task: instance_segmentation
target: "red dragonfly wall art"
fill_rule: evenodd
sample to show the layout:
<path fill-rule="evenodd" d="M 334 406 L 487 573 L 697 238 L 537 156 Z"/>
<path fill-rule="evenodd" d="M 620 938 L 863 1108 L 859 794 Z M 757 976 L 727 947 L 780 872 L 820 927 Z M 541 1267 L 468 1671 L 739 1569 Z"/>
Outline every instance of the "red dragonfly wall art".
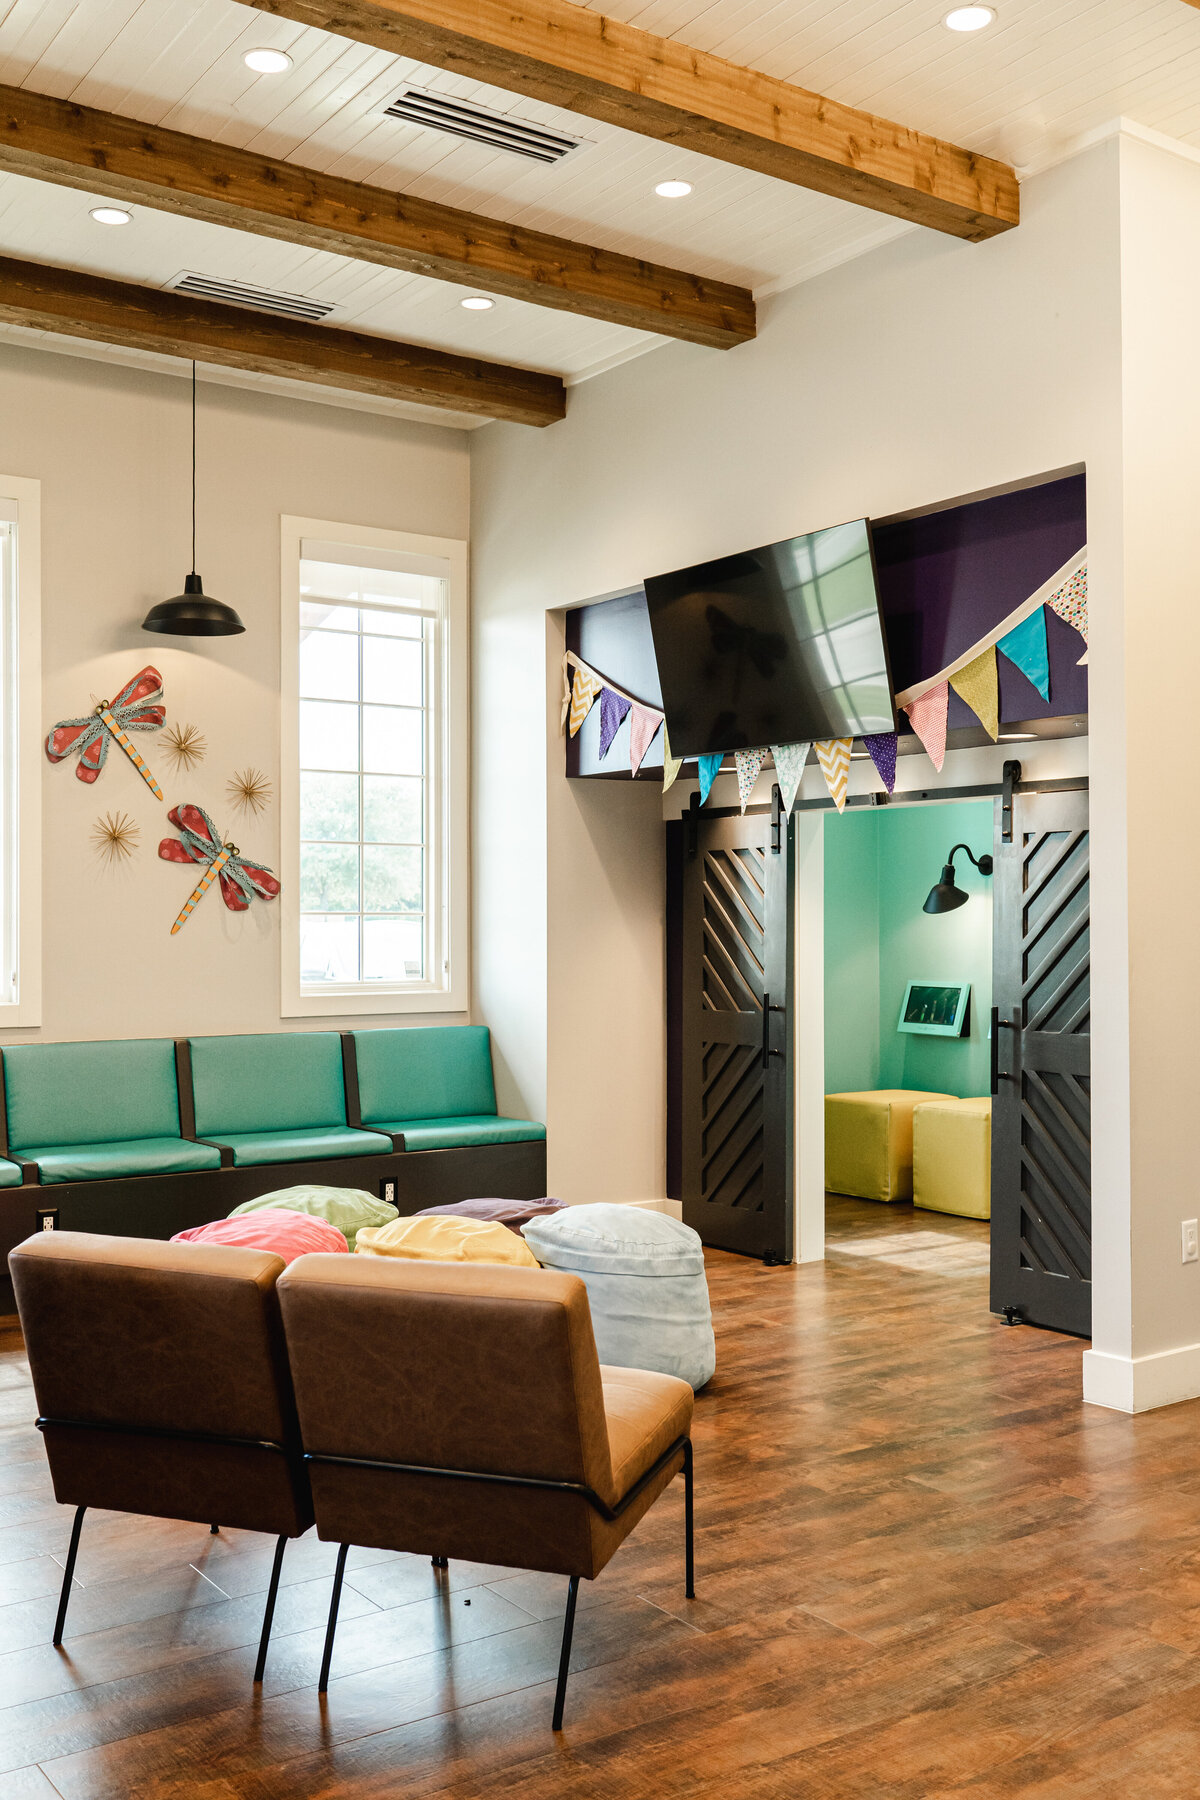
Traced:
<path fill-rule="evenodd" d="M 180 839 L 164 838 L 159 845 L 159 858 L 180 863 L 207 864 L 206 870 L 171 927 L 171 935 L 177 934 L 214 880 L 218 880 L 226 907 L 234 911 L 246 911 L 254 897 L 273 899 L 280 893 L 280 883 L 268 869 L 245 861 L 236 845 L 223 842 L 211 818 L 198 806 L 187 804 L 171 808 L 167 816 L 180 832 Z"/>
<path fill-rule="evenodd" d="M 94 783 L 103 769 L 111 739 L 116 740 L 160 802 L 165 796 L 126 732 L 160 730 L 165 720 L 165 706 L 162 702 L 162 677 L 156 669 L 148 665 L 123 687 L 112 702 L 101 701 L 90 716 L 58 722 L 46 739 L 47 758 L 57 763 L 76 751 L 80 754 L 75 775 L 84 782 Z"/>

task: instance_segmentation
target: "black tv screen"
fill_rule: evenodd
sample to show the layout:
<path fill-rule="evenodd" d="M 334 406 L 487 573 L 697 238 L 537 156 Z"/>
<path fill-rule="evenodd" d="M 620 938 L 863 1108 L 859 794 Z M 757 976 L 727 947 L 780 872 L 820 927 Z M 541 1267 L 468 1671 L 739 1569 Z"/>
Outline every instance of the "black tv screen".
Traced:
<path fill-rule="evenodd" d="M 858 520 L 644 581 L 672 753 L 681 757 L 809 740 L 863 736 L 895 730 L 895 714 L 868 522 Z"/>

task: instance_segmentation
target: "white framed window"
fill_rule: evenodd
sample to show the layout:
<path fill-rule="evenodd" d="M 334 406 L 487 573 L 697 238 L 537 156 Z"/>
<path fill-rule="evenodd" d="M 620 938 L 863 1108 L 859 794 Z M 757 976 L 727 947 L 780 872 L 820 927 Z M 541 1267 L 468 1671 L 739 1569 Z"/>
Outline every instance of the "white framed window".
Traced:
<path fill-rule="evenodd" d="M 467 816 L 468 735 L 466 545 L 461 542 L 286 516 L 282 521 L 281 927 L 283 1016 L 464 1010 L 468 1007 Z"/>
<path fill-rule="evenodd" d="M 40 482 L 23 478 L 0 476 L 0 1028 L 38 1026 L 41 1022 L 41 788 L 43 763 L 41 737 L 40 521 Z"/>

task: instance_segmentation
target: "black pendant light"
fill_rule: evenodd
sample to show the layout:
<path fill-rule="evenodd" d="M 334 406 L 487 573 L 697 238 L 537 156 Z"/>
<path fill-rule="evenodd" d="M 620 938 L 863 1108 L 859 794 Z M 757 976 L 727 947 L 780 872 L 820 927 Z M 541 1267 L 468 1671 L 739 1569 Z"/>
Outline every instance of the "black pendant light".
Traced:
<path fill-rule="evenodd" d="M 244 632 L 245 626 L 234 609 L 204 594 L 200 576 L 195 572 L 196 526 L 196 362 L 192 361 L 192 571 L 186 576 L 183 593 L 153 606 L 143 620 L 143 629 L 161 634 L 195 636 L 233 635 Z"/>
<path fill-rule="evenodd" d="M 939 914 L 955 910 L 967 902 L 970 896 L 956 885 L 953 859 L 958 850 L 963 850 L 973 865 L 984 875 L 991 875 L 993 871 L 993 858 L 986 854 L 977 859 L 966 844 L 958 844 L 952 848 L 947 863 L 943 866 L 939 882 L 931 889 L 923 907 L 924 913 Z"/>

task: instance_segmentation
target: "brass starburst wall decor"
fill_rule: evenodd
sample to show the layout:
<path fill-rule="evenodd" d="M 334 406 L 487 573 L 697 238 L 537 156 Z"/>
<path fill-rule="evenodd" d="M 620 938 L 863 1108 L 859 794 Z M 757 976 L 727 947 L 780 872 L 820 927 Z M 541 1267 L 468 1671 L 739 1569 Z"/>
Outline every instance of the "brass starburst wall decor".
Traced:
<path fill-rule="evenodd" d="M 234 809 L 243 813 L 257 816 L 271 803 L 273 796 L 273 786 L 260 770 L 249 767 L 236 773 L 226 784 L 227 796 Z"/>
<path fill-rule="evenodd" d="M 100 860 L 110 866 L 119 864 L 129 859 L 137 847 L 141 828 L 126 814 L 109 812 L 96 820 L 91 833 L 91 841 Z"/>
<path fill-rule="evenodd" d="M 167 755 L 177 774 L 189 771 L 205 758 L 207 747 L 206 740 L 197 727 L 186 723 L 176 723 L 166 730 L 162 741 Z"/>

